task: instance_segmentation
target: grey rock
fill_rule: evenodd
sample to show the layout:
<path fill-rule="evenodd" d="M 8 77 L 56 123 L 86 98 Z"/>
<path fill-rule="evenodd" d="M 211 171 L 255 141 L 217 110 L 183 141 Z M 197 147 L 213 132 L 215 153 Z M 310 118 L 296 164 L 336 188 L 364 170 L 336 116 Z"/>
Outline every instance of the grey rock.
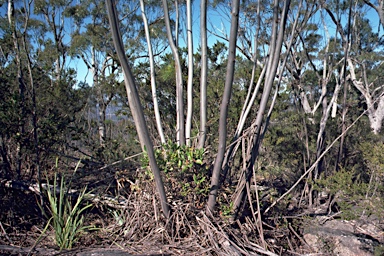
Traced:
<path fill-rule="evenodd" d="M 322 225 L 311 223 L 304 231 L 304 240 L 313 252 L 320 253 L 327 255 L 350 256 L 374 256 L 375 247 L 379 244 L 377 240 L 367 235 L 356 232 L 354 223 L 340 220 L 331 220 Z"/>

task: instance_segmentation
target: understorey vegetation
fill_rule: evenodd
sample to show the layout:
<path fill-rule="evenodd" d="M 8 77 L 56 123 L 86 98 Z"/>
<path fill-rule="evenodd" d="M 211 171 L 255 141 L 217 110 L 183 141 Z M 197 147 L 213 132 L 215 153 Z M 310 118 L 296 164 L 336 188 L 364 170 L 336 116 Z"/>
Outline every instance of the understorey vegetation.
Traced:
<path fill-rule="evenodd" d="M 384 1 L 205 1 L 150 1 L 86 0 L 78 2 L 70 0 L 0 1 L 2 15 L 0 23 L 0 255 L 76 255 L 80 253 L 111 255 L 118 253 L 154 255 L 316 255 L 382 255 L 384 244 L 384 140 L 382 127 L 384 118 Z M 343 237 L 362 244 L 342 249 Z"/>

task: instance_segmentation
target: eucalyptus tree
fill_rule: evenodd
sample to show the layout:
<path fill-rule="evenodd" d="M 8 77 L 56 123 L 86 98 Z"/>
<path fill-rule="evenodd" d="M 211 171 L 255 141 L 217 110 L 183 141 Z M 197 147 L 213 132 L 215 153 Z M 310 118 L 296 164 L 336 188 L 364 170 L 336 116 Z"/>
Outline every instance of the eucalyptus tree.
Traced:
<path fill-rule="evenodd" d="M 331 36 L 329 29 L 329 24 L 325 19 L 326 14 L 321 8 L 321 6 L 308 2 L 303 3 L 304 7 L 298 12 L 300 20 L 295 31 L 292 35 L 292 45 L 287 52 L 289 61 L 285 64 L 287 81 L 286 88 L 292 87 L 295 96 L 294 100 L 298 100 L 301 107 L 299 111 L 304 113 L 303 124 L 304 135 L 302 142 L 306 149 L 302 153 L 305 160 L 303 167 L 306 174 L 306 168 L 316 162 L 314 171 L 309 173 L 309 180 L 313 179 L 317 180 L 325 167 L 323 163 L 323 154 L 327 144 L 327 138 L 331 138 L 336 133 L 328 132 L 329 128 L 330 118 L 332 116 L 334 124 L 337 120 L 336 117 L 338 105 L 338 98 L 342 87 L 345 83 L 343 56 L 345 52 L 345 45 L 340 44 L 340 39 L 335 36 Z M 312 188 L 304 190 L 308 192 L 309 202 L 311 205 L 313 201 Z M 310 137 L 316 133 L 315 146 L 310 144 Z M 308 133 L 307 130 L 313 130 L 316 126 L 318 127 L 315 132 Z M 316 148 L 312 152 L 311 148 Z M 308 188 L 307 182 L 305 187 Z M 330 159 L 334 159 L 331 155 Z"/>
<path fill-rule="evenodd" d="M 353 24 L 351 28 L 351 41 L 356 43 L 350 43 L 349 55 L 347 57 L 347 66 L 349 69 L 349 78 L 353 85 L 361 94 L 366 104 L 367 115 L 369 120 L 371 129 L 374 134 L 379 134 L 382 128 L 384 117 L 384 82 L 382 72 L 383 72 L 384 52 L 384 39 L 378 27 L 376 32 L 375 32 L 370 20 L 365 17 L 363 10 L 355 8 L 353 19 Z M 379 15 L 382 23 L 381 26 L 384 27 L 382 12 Z M 383 2 L 379 0 L 381 6 L 382 8 Z"/>
<path fill-rule="evenodd" d="M 36 85 L 34 76 L 36 75 L 35 68 L 39 55 L 43 48 L 39 47 L 41 42 L 40 40 L 45 34 L 45 24 L 34 16 L 32 19 L 33 13 L 33 3 L 30 1 L 22 1 L 17 3 L 19 8 L 15 9 L 13 1 L 8 1 L 8 20 L 13 39 L 14 49 L 13 54 L 17 69 L 17 78 L 19 86 L 19 101 L 20 111 L 18 115 L 20 129 L 18 135 L 20 138 L 16 140 L 18 144 L 17 148 L 17 165 L 16 170 L 18 179 L 21 179 L 21 173 L 22 165 L 21 160 L 26 156 L 29 141 L 32 141 L 33 147 L 33 167 L 23 169 L 30 169 L 29 175 L 34 178 L 36 174 L 40 183 L 40 155 L 37 118 Z M 28 134 L 33 134 L 31 139 Z"/>
<path fill-rule="evenodd" d="M 65 10 L 71 6 L 72 2 L 71 0 L 58 1 L 52 0 L 38 0 L 34 2 L 34 12 L 36 15 L 40 15 L 44 17 L 46 24 L 46 29 L 51 33 L 52 37 L 48 39 L 46 38 L 44 46 L 49 53 L 53 63 L 51 72 L 53 77 L 55 77 L 57 81 L 62 78 L 64 69 L 65 69 L 67 64 L 68 44 L 65 39 L 66 33 L 65 28 L 70 26 L 70 21 L 65 16 Z"/>
<path fill-rule="evenodd" d="M 365 7 L 360 3 L 347 2 L 343 3 L 329 1 L 317 6 L 307 14 L 307 21 L 302 23 L 297 30 L 298 31 L 297 40 L 290 52 L 290 61 L 286 66 L 289 73 L 292 87 L 297 94 L 303 111 L 306 115 L 306 126 L 318 125 L 315 151 L 311 153 L 307 138 L 306 145 L 307 149 L 306 166 L 316 163 L 315 167 L 309 175 L 309 179 L 317 180 L 327 167 L 324 163 L 324 151 L 327 146 L 327 142 L 338 133 L 342 134 L 338 154 L 329 156 L 327 162 L 334 163 L 336 171 L 342 162 L 346 163 L 344 153 L 345 149 L 344 140 L 347 123 L 352 117 L 348 117 L 352 108 L 357 101 L 352 85 L 362 94 L 366 102 L 377 102 L 367 109 L 367 114 L 374 132 L 374 120 L 379 120 L 375 114 L 380 112 L 380 98 L 382 93 L 379 78 L 375 72 L 368 72 L 367 78 L 372 74 L 370 82 L 364 82 L 364 67 L 367 63 L 375 67 L 380 67 L 380 38 L 373 32 L 363 11 Z M 330 130 L 330 124 L 342 128 L 339 130 Z M 308 193 L 310 205 L 313 201 L 312 192 Z M 360 79 L 356 74 L 355 69 L 360 71 Z M 369 51 L 376 51 L 372 56 Z M 341 92 L 343 98 L 339 100 Z M 331 29 L 336 26 L 336 30 Z M 370 68 L 366 70 L 376 70 Z"/>
<path fill-rule="evenodd" d="M 239 210 L 240 205 L 244 198 L 246 190 L 246 184 L 249 185 L 253 171 L 253 167 L 257 158 L 263 135 L 268 125 L 267 117 L 270 111 L 267 112 L 267 107 L 279 66 L 282 62 L 281 55 L 281 51 L 286 33 L 286 23 L 288 19 L 288 13 L 290 5 L 290 1 L 278 2 L 280 1 L 274 1 L 272 6 L 273 12 L 271 16 L 268 11 L 268 4 L 262 5 L 258 2 L 250 5 L 253 9 L 253 13 L 257 14 L 254 20 L 259 28 L 253 30 L 264 35 L 271 35 L 271 37 L 265 37 L 256 44 L 250 43 L 250 46 L 256 47 L 254 51 L 248 58 L 253 60 L 253 66 L 258 65 L 263 68 L 257 79 L 255 87 L 253 81 L 249 86 L 248 91 L 252 91 L 253 95 L 249 93 L 244 103 L 243 112 L 238 123 L 238 128 L 232 140 L 231 146 L 225 151 L 226 145 L 219 138 L 220 144 L 219 148 L 224 147 L 225 155 L 219 151 L 215 164 L 212 181 L 211 188 L 215 193 L 211 192 L 208 205 L 209 210 L 213 211 L 215 203 L 217 191 L 231 166 L 236 152 L 240 141 L 236 139 L 243 132 L 245 121 L 248 116 L 249 110 L 255 102 L 255 98 L 262 84 L 264 89 L 260 96 L 261 100 L 257 108 L 256 120 L 247 122 L 247 133 L 243 134 L 249 142 L 248 146 L 244 145 L 247 151 L 244 155 L 244 164 L 240 173 L 236 173 L 238 188 L 236 189 L 237 193 L 233 196 L 235 212 Z M 258 18 L 257 15 L 266 15 L 265 24 L 261 24 L 262 19 Z M 237 43 L 234 47 L 240 49 L 241 53 L 247 56 L 247 52 L 243 50 Z M 236 12 L 232 11 L 232 21 L 239 18 L 235 15 Z M 222 121 L 223 116 L 220 116 L 220 130 L 224 124 Z M 244 29 L 239 34 L 241 39 L 244 34 Z M 264 53 L 256 58 L 255 53 Z M 253 38 L 261 39 L 260 34 Z M 233 40 L 232 33 L 229 40 Z M 243 26 L 240 28 L 247 29 L 247 27 Z M 255 76 L 255 68 L 252 76 Z M 276 87 L 275 96 L 278 90 Z M 233 2 L 232 7 L 236 6 Z M 236 36 L 235 43 L 237 40 L 237 34 Z M 284 67 L 280 67 L 280 71 Z M 223 112 L 223 104 L 221 110 Z"/>
<path fill-rule="evenodd" d="M 349 74 L 345 74 L 348 79 L 361 94 L 367 105 L 367 115 L 369 119 L 373 134 L 378 134 L 381 129 L 384 117 L 384 112 L 382 107 L 384 104 L 383 83 L 379 75 L 375 72 L 370 72 L 366 70 L 374 70 L 382 66 L 382 62 L 383 38 L 379 36 L 380 32 L 379 27 L 384 25 L 379 25 L 377 33 L 373 32 L 372 28 L 362 5 L 350 3 L 349 7 L 350 11 L 350 19 L 342 19 L 334 15 L 334 11 L 331 6 L 323 6 L 336 28 L 337 34 L 345 48 L 344 61 L 345 71 Z M 364 0 L 365 3 L 372 7 L 372 4 Z M 356 72 L 358 69 L 359 75 Z M 380 19 L 380 12 L 378 13 Z"/>
<path fill-rule="evenodd" d="M 211 181 L 211 186 L 207 206 L 208 211 L 213 213 L 215 209 L 216 201 L 220 185 L 220 177 L 222 166 L 223 161 L 226 148 L 227 134 L 227 123 L 228 107 L 231 97 L 234 74 L 236 51 L 236 47 L 238 28 L 239 16 L 240 0 L 233 0 L 232 3 L 232 7 L 231 16 L 232 14 L 229 46 L 229 50 L 227 67 L 225 85 L 222 101 L 220 108 L 219 131 L 219 140 L 218 151 L 215 162 L 212 174 Z"/>
<path fill-rule="evenodd" d="M 147 43 L 150 67 L 150 78 L 151 82 L 152 98 L 154 106 L 154 110 L 155 114 L 156 122 L 157 129 L 160 137 L 161 143 L 166 143 L 166 142 L 162 125 L 160 113 L 158 103 L 156 88 L 156 81 L 155 68 L 154 57 L 151 40 L 150 35 L 150 31 L 148 22 L 147 17 L 145 11 L 145 7 L 144 0 L 140 0 L 140 7 L 142 15 L 143 20 L 146 39 Z"/>
<path fill-rule="evenodd" d="M 193 45 L 193 41 L 192 18 L 192 0 L 186 0 L 187 24 L 187 38 L 188 44 L 187 42 L 188 54 L 188 72 L 187 95 L 187 114 L 186 118 L 185 131 L 186 143 L 189 147 L 191 144 L 191 129 L 192 125 L 193 103 L 193 85 L 194 65 L 193 50 L 194 52 Z"/>
<path fill-rule="evenodd" d="M 207 46 L 208 42 L 207 37 L 207 0 L 200 0 L 200 24 L 201 46 L 200 44 L 201 50 L 201 61 L 200 92 L 200 121 L 199 138 L 199 142 L 198 147 L 203 148 L 206 140 L 207 130 L 206 124 L 207 122 L 207 83 L 208 65 Z"/>
<path fill-rule="evenodd" d="M 319 11 L 317 6 L 313 6 L 313 8 L 306 11 L 303 20 L 298 29 L 297 41 L 290 52 L 291 60 L 287 67 L 293 81 L 292 86 L 297 93 L 302 107 L 303 112 L 307 114 L 307 123 L 318 125 L 316 144 L 316 156 L 314 160 L 319 158 L 325 148 L 325 134 L 329 118 L 332 110 L 332 116 L 335 117 L 335 112 L 337 109 L 337 101 L 340 90 L 343 83 L 343 64 L 340 60 L 343 50 L 339 46 L 339 40 L 335 37 L 331 37 L 329 30 L 324 18 L 324 14 Z M 322 161 L 319 161 L 314 173 L 314 179 L 318 179 L 317 178 L 322 169 Z M 314 21 L 314 14 L 320 12 L 321 21 Z M 316 124 L 318 112 L 321 113 L 320 121 Z M 311 160 L 312 156 L 308 155 L 306 160 Z M 325 34 L 325 38 L 321 36 L 321 30 Z M 319 27 L 319 22 L 324 27 Z M 333 91 L 328 90 L 333 87 Z"/>
<path fill-rule="evenodd" d="M 382 26 L 384 29 L 384 1 L 382 0 L 375 1 L 374 4 L 372 1 L 364 0 L 364 4 L 365 3 L 370 7 L 374 9 L 377 13 L 379 17 Z"/>
<path fill-rule="evenodd" d="M 284 1 L 284 3 L 280 3 L 279 1 L 274 1 L 273 6 L 273 13 L 271 23 L 271 37 L 268 49 L 268 56 L 267 61 L 264 67 L 266 70 L 264 77 L 260 76 L 259 81 L 264 78 L 264 86 L 257 112 L 256 119 L 251 124 L 251 132 L 249 135 L 250 142 L 247 149 L 244 173 L 241 175 L 244 179 L 239 182 L 238 189 L 239 193 L 234 198 L 234 210 L 236 215 L 240 208 L 241 202 L 246 194 L 247 188 L 249 189 L 251 178 L 254 174 L 254 166 L 259 154 L 261 144 L 269 123 L 268 121 L 279 89 L 279 83 L 278 81 L 273 99 L 270 99 L 273 85 L 277 74 L 281 77 L 282 75 L 282 68 L 280 65 L 280 71 L 278 74 L 278 66 L 285 62 L 281 58 L 281 53 L 286 33 L 286 24 L 288 20 L 288 14 L 290 7 L 290 1 Z M 267 112 L 268 101 L 271 101 L 270 110 Z M 295 30 L 295 25 L 292 28 L 291 35 Z M 291 44 L 289 42 L 287 51 L 289 51 Z M 284 5 L 280 8 L 280 4 Z"/>
<path fill-rule="evenodd" d="M 332 3 L 323 6 L 310 1 L 300 1 L 291 5 L 290 1 L 276 1 L 272 3 L 265 1 L 248 1 L 241 4 L 236 1 L 229 5 L 234 10 L 227 12 L 231 14 L 231 32 L 229 37 L 224 33 L 221 39 L 226 40 L 229 45 L 228 57 L 223 61 L 227 66 L 224 89 L 216 94 L 223 97 L 221 101 L 219 126 L 218 151 L 214 165 L 208 204 L 208 211 L 214 210 L 220 187 L 225 180 L 233 164 L 240 145 L 243 146 L 243 164 L 240 172 L 234 173 L 238 186 L 237 191 L 233 198 L 236 212 L 244 200 L 254 173 L 255 164 L 259 157 L 259 150 L 267 129 L 273 108 L 283 84 L 286 91 L 290 86 L 297 92 L 301 107 L 311 125 L 317 126 L 315 151 L 307 156 L 308 165 L 311 161 L 319 163 L 314 173 L 314 179 L 318 178 L 323 168 L 321 161 L 326 143 L 326 134 L 331 117 L 335 118 L 343 109 L 342 120 L 347 114 L 345 101 L 340 105 L 339 95 L 344 84 L 344 99 L 348 93 L 346 85 L 354 75 L 364 74 L 362 61 L 357 63 L 356 59 L 351 57 L 351 43 L 355 37 L 351 28 L 351 39 L 345 40 L 344 36 L 349 26 L 338 24 L 348 19 L 348 8 L 335 11 L 337 18 L 332 17 L 332 11 L 327 10 Z M 176 87 L 176 112 L 176 140 L 181 145 L 190 138 L 188 119 L 184 125 L 184 102 L 191 94 L 184 97 L 184 89 L 183 81 L 192 77 L 192 71 L 187 76 L 185 70 L 192 68 L 191 61 L 187 64 L 177 43 L 179 33 L 172 30 L 172 22 L 177 29 L 179 22 L 179 6 L 174 10 L 176 18 L 172 21 L 167 1 L 163 1 L 164 19 L 171 54 L 164 54 L 158 64 L 161 70 L 156 78 L 159 86 L 152 90 L 152 96 L 156 90 L 161 109 L 164 98 L 160 97 L 166 90 L 160 85 L 163 81 Z M 215 47 L 220 48 L 218 43 L 211 49 L 207 47 L 205 31 L 207 27 L 204 20 L 204 14 L 207 10 L 206 3 L 202 0 L 200 10 L 202 39 L 201 46 L 200 135 L 199 147 L 204 147 L 206 130 L 211 124 L 206 124 L 205 110 L 211 99 L 207 99 L 207 84 L 213 85 L 217 76 L 206 76 L 210 72 L 217 72 L 211 60 L 211 67 L 204 56 L 210 57 L 209 50 L 214 51 Z M 242 84 L 245 95 L 237 125 L 233 132 L 229 131 L 228 114 L 230 99 L 234 92 L 233 84 L 238 82 Z M 243 81 L 234 79 L 237 64 L 240 59 L 242 67 L 248 67 L 250 72 L 243 72 Z M 168 83 L 170 71 L 175 73 L 176 80 Z M 338 27 L 335 32 L 330 29 L 329 19 Z M 369 67 L 380 67 L 380 62 L 377 58 Z M 147 32 L 154 35 L 151 25 L 145 25 Z M 380 87 L 378 83 L 374 92 L 380 94 Z M 192 27 L 187 25 L 187 39 Z M 360 91 L 364 88 L 355 83 L 355 87 Z M 187 119 L 190 118 L 190 105 L 188 105 Z M 227 149 L 227 138 L 233 139 Z M 175 64 L 172 69 L 168 67 L 173 60 Z M 166 100 L 174 97 L 169 92 Z M 188 57 L 190 57 L 191 46 L 188 47 Z M 369 85 L 379 80 L 372 79 Z M 378 51 L 380 43 L 374 48 Z M 236 57 L 236 51 L 241 57 Z M 374 72 L 364 72 L 368 75 Z M 172 105 L 172 100 L 166 104 Z M 149 46 L 148 35 L 146 41 Z M 187 91 L 191 91 L 188 84 Z M 378 37 L 375 42 L 380 42 Z M 210 70 L 205 71 L 209 66 Z"/>
<path fill-rule="evenodd" d="M 38 132 L 37 110 L 36 87 L 33 71 L 34 64 L 31 56 L 34 52 L 31 46 L 30 39 L 26 33 L 22 34 L 23 49 L 26 56 L 26 64 L 28 72 L 29 82 L 31 90 L 32 110 L 32 118 L 33 136 L 34 156 L 35 154 L 34 161 L 35 167 L 31 174 L 32 178 L 36 173 L 39 186 L 40 191 L 42 191 L 41 178 L 40 153 L 39 137 Z M 37 31 L 36 36 L 40 35 L 41 23 L 36 20 L 31 20 L 32 10 L 33 12 L 32 2 L 24 1 L 24 16 L 25 24 L 30 24 L 28 29 Z M 42 194 L 40 195 L 40 202 L 42 206 L 44 202 Z M 43 208 L 42 210 L 43 214 L 44 212 Z"/>
<path fill-rule="evenodd" d="M 123 70 L 128 100 L 139 138 L 142 148 L 142 150 L 147 152 L 151 169 L 154 175 L 157 188 L 159 195 L 162 208 L 164 214 L 168 219 L 170 216 L 170 210 L 167 199 L 159 168 L 157 164 L 154 152 L 153 143 L 150 137 L 148 130 L 139 96 L 136 85 L 135 79 L 132 73 L 126 56 L 119 27 L 119 20 L 117 11 L 113 0 L 106 0 L 106 4 L 107 8 L 109 21 L 113 39 L 115 48 Z"/>
<path fill-rule="evenodd" d="M 176 140 L 179 145 L 185 145 L 185 131 L 184 104 L 183 89 L 184 91 L 183 85 L 182 72 L 179 52 L 177 42 L 178 35 L 178 31 L 175 32 L 175 35 L 172 34 L 171 23 L 168 4 L 167 0 L 162 1 L 164 12 L 164 17 L 167 33 L 168 41 L 174 58 L 175 64 L 176 88 L 176 113 L 177 117 L 176 124 Z"/>

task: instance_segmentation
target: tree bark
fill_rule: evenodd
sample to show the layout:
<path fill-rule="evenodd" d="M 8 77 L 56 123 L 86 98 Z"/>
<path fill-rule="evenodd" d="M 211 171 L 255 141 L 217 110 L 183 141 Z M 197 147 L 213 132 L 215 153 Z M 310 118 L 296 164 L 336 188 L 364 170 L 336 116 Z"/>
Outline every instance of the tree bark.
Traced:
<path fill-rule="evenodd" d="M 261 134 L 264 116 L 272 88 L 277 72 L 283 41 L 285 30 L 285 26 L 290 5 L 290 0 L 284 2 L 284 8 L 282 11 L 281 17 L 279 17 L 279 0 L 274 0 L 274 11 L 271 43 L 270 45 L 268 62 L 266 66 L 266 73 L 264 87 L 256 118 L 252 125 L 254 127 L 255 131 L 253 135 L 253 140 L 251 148 L 251 152 L 249 152 L 247 162 L 247 167 L 245 175 L 245 179 L 241 184 L 240 191 L 234 203 L 234 217 L 236 217 L 240 208 L 240 206 L 245 194 L 246 183 L 250 182 L 251 175 L 253 172 L 254 164 L 258 156 L 262 138 Z"/>
<path fill-rule="evenodd" d="M 201 44 L 201 64 L 200 87 L 200 132 L 198 148 L 203 148 L 206 140 L 206 136 L 207 130 L 206 131 L 207 115 L 207 76 L 208 72 L 207 41 L 207 0 L 201 0 L 200 5 L 200 22 Z"/>
<path fill-rule="evenodd" d="M 381 130 L 384 117 L 384 94 L 382 93 L 377 96 L 378 97 L 373 98 L 369 91 L 369 85 L 364 86 L 363 82 L 357 80 L 354 65 L 350 57 L 347 61 L 349 68 L 350 76 L 353 84 L 360 92 L 364 97 L 367 104 L 367 113 L 372 131 L 374 134 L 378 134 Z M 375 103 L 377 103 L 377 107 L 375 109 Z"/>
<path fill-rule="evenodd" d="M 143 20 L 148 50 L 149 55 L 150 71 L 151 84 L 152 96 L 154 107 L 155 116 L 157 128 L 160 138 L 162 144 L 166 143 L 166 142 L 161 122 L 160 112 L 159 110 L 157 96 L 156 87 L 155 70 L 154 57 L 152 49 L 152 46 L 150 38 L 149 29 L 147 18 L 145 12 L 144 0 L 140 0 L 141 11 Z"/>
<path fill-rule="evenodd" d="M 191 146 L 191 130 L 192 124 L 193 102 L 193 76 L 194 72 L 193 53 L 193 45 L 192 22 L 192 7 L 191 0 L 187 0 L 187 29 L 188 51 L 188 72 L 187 95 L 187 109 L 186 126 L 185 130 L 186 134 L 186 142 L 187 146 Z"/>
<path fill-rule="evenodd" d="M 216 201 L 217 196 L 220 185 L 220 176 L 226 147 L 228 107 L 232 92 L 232 88 L 234 76 L 234 72 L 236 56 L 236 46 L 238 31 L 240 0 L 233 0 L 232 2 L 231 23 L 228 60 L 226 76 L 225 85 L 222 102 L 220 108 L 219 131 L 219 141 L 217 157 L 216 158 L 211 179 L 210 191 L 208 200 L 207 209 L 209 212 L 213 213 L 215 209 Z"/>
<path fill-rule="evenodd" d="M 185 133 L 184 114 L 183 91 L 183 85 L 181 65 L 180 58 L 175 40 L 173 38 L 171 29 L 168 4 L 167 5 L 167 0 L 163 0 L 164 17 L 166 26 L 168 40 L 170 45 L 175 62 L 176 82 L 176 112 L 177 118 L 176 131 L 177 142 L 180 146 L 185 144 Z M 174 36 L 177 38 L 177 35 Z"/>
<path fill-rule="evenodd" d="M 157 164 L 152 143 L 147 126 L 139 96 L 134 78 L 130 68 L 125 54 L 120 32 L 118 25 L 118 16 L 115 4 L 113 0 L 106 0 L 107 11 L 112 33 L 113 40 L 119 60 L 123 70 L 127 94 L 129 105 L 132 113 L 136 128 L 142 148 L 142 150 L 147 152 L 151 169 L 153 173 L 160 199 L 163 212 L 167 219 L 170 217 L 170 209 L 167 200 L 163 182 L 162 181 L 159 168 Z"/>
<path fill-rule="evenodd" d="M 99 84 L 99 65 L 96 59 L 96 51 L 94 47 L 92 45 L 91 49 L 92 55 L 92 64 L 90 65 L 92 73 L 93 79 L 93 87 L 96 91 L 98 108 L 98 122 L 99 142 L 101 147 L 105 147 L 106 131 L 106 123 L 105 125 L 106 117 L 106 110 L 107 106 L 104 102 L 103 96 L 104 98 L 104 96 Z"/>

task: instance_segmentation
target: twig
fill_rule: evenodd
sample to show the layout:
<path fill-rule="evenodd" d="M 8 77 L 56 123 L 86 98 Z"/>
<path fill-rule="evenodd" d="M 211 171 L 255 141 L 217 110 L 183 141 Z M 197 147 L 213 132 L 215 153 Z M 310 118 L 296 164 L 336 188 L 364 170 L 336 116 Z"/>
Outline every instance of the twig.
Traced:
<path fill-rule="evenodd" d="M 250 241 L 250 245 L 254 246 L 255 248 L 253 249 L 260 253 L 270 256 L 278 256 L 278 255 L 272 252 L 268 251 L 267 251 L 260 246 L 255 243 L 251 242 Z"/>
<path fill-rule="evenodd" d="M 108 164 L 96 170 L 99 171 L 100 171 L 112 166 L 113 166 L 127 160 L 137 157 L 143 154 L 143 152 L 130 156 L 129 156 L 121 160 L 116 161 L 110 164 Z"/>
<path fill-rule="evenodd" d="M 13 244 L 13 242 L 12 241 L 7 234 L 0 220 L 0 226 L 2 230 L 2 231 L 6 238 L 9 242 L 12 246 Z"/>
<path fill-rule="evenodd" d="M 341 214 L 343 212 L 341 211 L 338 212 L 333 214 L 329 216 L 321 216 L 323 217 L 319 220 L 319 224 L 322 225 L 329 220 L 332 219 L 337 216 Z"/>
<path fill-rule="evenodd" d="M 254 164 L 252 168 L 253 170 L 254 182 L 255 184 L 257 205 L 257 215 L 258 213 L 257 220 L 257 224 L 260 236 L 261 241 L 262 239 L 263 248 L 266 249 L 266 243 L 264 237 L 264 233 L 262 223 L 261 213 L 260 206 L 260 202 L 258 192 L 259 194 L 258 187 L 256 181 L 256 176 Z"/>
<path fill-rule="evenodd" d="M 288 226 L 292 233 L 304 244 L 305 244 L 311 248 L 311 247 L 302 237 L 298 235 L 296 231 L 292 228 L 291 223 L 288 223 Z"/>

